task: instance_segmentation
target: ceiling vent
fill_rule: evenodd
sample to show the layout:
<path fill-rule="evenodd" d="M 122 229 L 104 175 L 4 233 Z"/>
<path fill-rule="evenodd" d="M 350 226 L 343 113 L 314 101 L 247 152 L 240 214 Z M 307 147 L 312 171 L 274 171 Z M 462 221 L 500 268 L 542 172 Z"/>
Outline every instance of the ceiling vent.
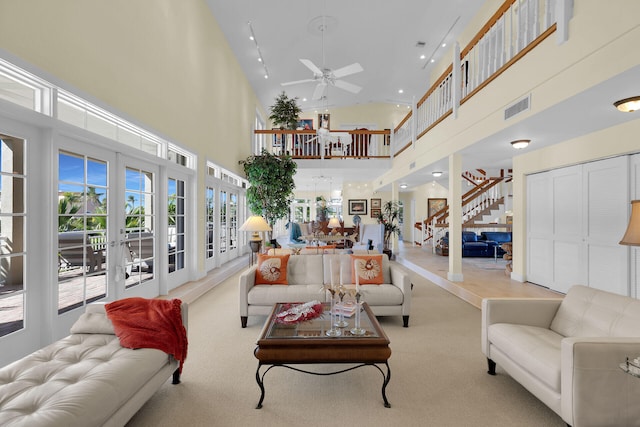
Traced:
<path fill-rule="evenodd" d="M 516 102 L 504 110 L 504 119 L 507 120 L 521 113 L 530 109 L 530 94 L 528 96 Z"/>
<path fill-rule="evenodd" d="M 416 44 L 416 47 L 421 48 L 425 47 L 426 46 L 426 42 L 422 41 L 418 41 Z"/>

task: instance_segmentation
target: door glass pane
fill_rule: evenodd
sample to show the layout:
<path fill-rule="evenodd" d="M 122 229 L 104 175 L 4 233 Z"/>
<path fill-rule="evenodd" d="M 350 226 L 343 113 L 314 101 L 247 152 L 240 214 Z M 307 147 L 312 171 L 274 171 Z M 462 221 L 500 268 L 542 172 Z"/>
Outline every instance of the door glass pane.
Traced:
<path fill-rule="evenodd" d="M 215 190 L 211 187 L 206 187 L 205 194 L 205 225 L 206 223 L 205 232 L 205 259 L 213 258 L 215 253 L 214 237 L 215 221 Z"/>
<path fill-rule="evenodd" d="M 219 230 L 220 234 L 219 241 L 219 253 L 227 253 L 227 191 L 220 191 L 220 226 Z"/>
<path fill-rule="evenodd" d="M 24 328 L 24 316 L 25 290 L 24 284 L 26 255 L 24 243 L 26 222 L 24 204 L 26 178 L 24 174 L 24 157 L 25 141 L 4 135 L 0 135 L 0 337 Z"/>
<path fill-rule="evenodd" d="M 131 288 L 154 278 L 155 240 L 155 225 L 154 198 L 155 190 L 153 173 L 131 167 L 127 167 L 125 171 L 125 187 L 126 249 L 126 288 Z"/>
<path fill-rule="evenodd" d="M 185 225 L 185 182 L 182 180 L 168 178 L 168 237 L 169 265 L 169 272 L 183 269 L 185 266 Z"/>
<path fill-rule="evenodd" d="M 238 196 L 237 193 L 230 193 L 229 207 L 228 211 L 229 219 L 229 247 L 231 251 L 237 248 L 237 217 L 238 219 L 237 210 L 237 200 Z"/>
<path fill-rule="evenodd" d="M 58 230 L 57 235 L 58 275 L 58 313 L 60 314 L 93 301 L 106 297 L 107 291 L 107 275 L 106 268 L 107 247 L 106 243 L 107 223 L 106 208 L 108 196 L 108 162 L 90 158 L 84 155 L 60 151 L 58 159 Z"/>

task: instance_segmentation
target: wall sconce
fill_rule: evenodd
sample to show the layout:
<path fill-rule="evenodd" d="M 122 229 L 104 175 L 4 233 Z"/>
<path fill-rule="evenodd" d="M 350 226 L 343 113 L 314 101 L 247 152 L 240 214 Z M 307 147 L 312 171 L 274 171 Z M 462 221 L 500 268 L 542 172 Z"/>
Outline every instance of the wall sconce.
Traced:
<path fill-rule="evenodd" d="M 440 171 L 434 171 L 433 173 L 432 171 L 432 175 L 435 177 L 439 177 L 444 173 Z"/>
<path fill-rule="evenodd" d="M 633 246 L 640 246 L 640 199 L 631 201 L 632 210 L 627 229 L 622 239 L 618 244 Z"/>
<path fill-rule="evenodd" d="M 640 96 L 636 96 L 628 98 L 617 101 L 613 104 L 619 111 L 624 112 L 632 112 L 640 109 Z"/>
<path fill-rule="evenodd" d="M 522 139 L 520 140 L 511 141 L 511 144 L 513 148 L 518 149 L 523 149 L 527 147 L 529 145 L 530 141 L 531 140 Z"/>

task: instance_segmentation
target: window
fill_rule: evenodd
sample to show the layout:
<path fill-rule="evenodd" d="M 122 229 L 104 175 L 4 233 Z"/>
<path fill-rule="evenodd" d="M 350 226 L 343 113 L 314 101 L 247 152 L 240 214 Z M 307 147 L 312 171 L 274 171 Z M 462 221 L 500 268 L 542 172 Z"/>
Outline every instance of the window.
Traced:
<path fill-rule="evenodd" d="M 25 214 L 25 193 L 26 177 L 24 169 L 25 141 L 4 135 L 0 135 L 0 337 L 24 328 L 25 278 L 26 253 L 24 247 L 26 221 Z"/>

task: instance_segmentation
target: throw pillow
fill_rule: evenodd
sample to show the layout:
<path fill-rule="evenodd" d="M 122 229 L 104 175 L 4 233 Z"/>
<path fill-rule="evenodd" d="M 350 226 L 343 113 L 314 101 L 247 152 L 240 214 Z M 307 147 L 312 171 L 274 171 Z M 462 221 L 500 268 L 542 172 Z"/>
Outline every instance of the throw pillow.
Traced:
<path fill-rule="evenodd" d="M 290 254 L 282 255 L 271 255 L 259 254 L 255 280 L 256 285 L 262 284 L 277 285 L 275 284 L 287 285 L 287 267 Z"/>
<path fill-rule="evenodd" d="M 352 269 L 352 277 L 351 279 L 352 283 L 356 283 L 356 274 L 358 274 L 358 280 L 360 285 L 369 284 L 383 284 L 382 259 L 383 254 L 378 254 L 376 255 L 351 255 Z"/>

